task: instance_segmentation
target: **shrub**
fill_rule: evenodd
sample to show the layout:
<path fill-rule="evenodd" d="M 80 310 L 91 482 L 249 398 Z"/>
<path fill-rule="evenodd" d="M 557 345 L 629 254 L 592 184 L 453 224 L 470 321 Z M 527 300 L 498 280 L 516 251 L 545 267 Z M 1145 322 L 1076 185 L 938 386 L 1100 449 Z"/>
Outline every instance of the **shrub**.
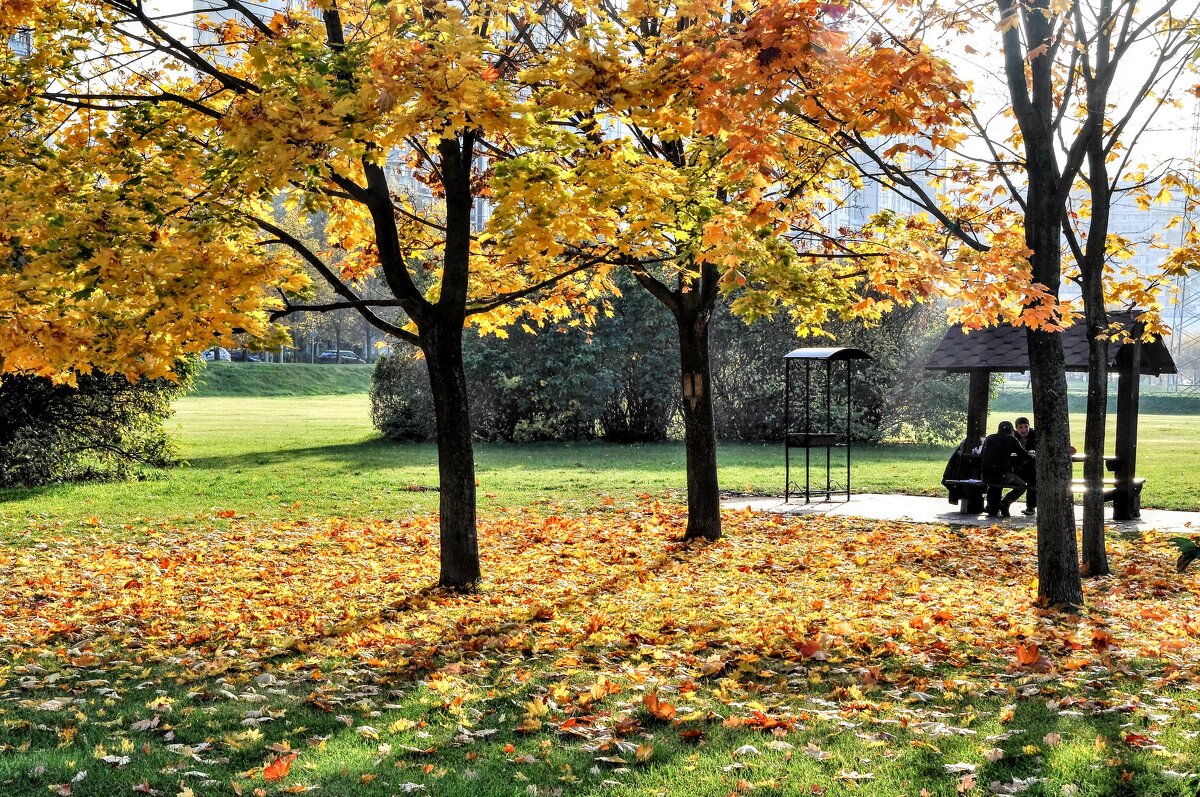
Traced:
<path fill-rule="evenodd" d="M 473 428 L 479 439 L 494 441 L 579 440 L 600 436 L 620 442 L 664 440 L 678 401 L 678 353 L 669 317 L 642 288 L 632 285 L 629 293 L 614 300 L 612 316 L 602 315 L 593 327 L 565 325 L 538 330 L 536 334 L 517 326 L 509 330 L 507 338 L 482 337 L 470 332 L 464 337 L 464 360 Z M 371 386 L 372 422 L 387 438 L 406 441 L 432 439 L 435 429 L 428 380 L 422 361 L 401 353 L 380 361 Z"/>
<path fill-rule="evenodd" d="M 600 433 L 605 439 L 615 442 L 648 442 L 665 440 L 670 426 L 680 407 L 680 365 L 677 334 L 670 314 L 658 301 L 631 278 L 626 277 L 622 285 L 624 293 L 613 305 L 613 316 L 601 316 L 595 325 L 594 338 L 599 347 L 606 381 L 605 399 L 599 419 Z"/>
<path fill-rule="evenodd" d="M 464 360 L 474 428 L 480 439 L 514 441 L 586 439 L 598 435 L 617 442 L 664 441 L 680 402 L 678 338 L 670 315 L 642 288 L 628 284 L 625 294 L 612 300 L 612 314 L 599 317 L 593 327 L 567 326 L 541 330 L 536 334 L 514 327 L 505 339 L 465 337 Z M 847 322 L 831 327 L 835 342 L 798 340 L 787 319 L 766 320 L 748 326 L 721 307 L 714 317 L 711 342 L 715 420 L 719 439 L 747 441 L 781 440 L 784 421 L 784 353 L 804 345 L 856 346 L 865 350 L 874 358 L 854 364 L 851 432 L 855 440 L 958 441 L 965 432 L 966 388 L 962 378 L 924 372 L 924 364 L 946 327 L 939 308 L 916 306 L 894 310 L 875 328 Z M 402 355 L 378 366 L 371 393 L 373 422 L 386 437 L 399 440 L 428 440 L 435 434 L 426 373 L 420 360 Z M 814 392 L 823 395 L 823 368 L 814 369 Z M 844 395 L 840 363 L 834 370 L 836 397 Z M 844 427 L 844 415 L 835 421 L 836 430 Z"/>
<path fill-rule="evenodd" d="M 795 348 L 810 346 L 846 346 L 864 349 L 873 359 L 854 362 L 851 433 L 856 441 L 875 442 L 885 439 L 918 442 L 957 442 L 965 433 L 966 386 L 962 377 L 924 372 L 925 362 L 947 327 L 940 308 L 925 305 L 898 308 L 872 328 L 853 321 L 831 324 L 833 339 L 799 340 L 787 319 L 763 320 L 748 327 L 722 308 L 715 317 L 712 338 L 714 408 L 719 438 L 748 441 L 781 440 L 784 423 L 784 354 Z M 842 364 L 833 367 L 835 406 L 844 392 Z M 824 366 L 813 369 L 813 394 L 824 396 Z M 793 387 L 793 412 L 804 392 Z M 844 428 L 844 415 L 834 420 L 834 429 Z M 803 373 L 793 366 L 793 376 Z M 813 404 L 824 408 L 823 400 Z"/>
<path fill-rule="evenodd" d="M 380 357 L 375 367 L 369 396 L 372 422 L 382 435 L 389 439 L 408 442 L 427 441 L 435 438 L 436 428 L 432 396 L 425 364 L 413 353 L 403 351 Z"/>
<path fill-rule="evenodd" d="M 162 467 L 175 463 L 176 452 L 163 424 L 171 414 L 170 401 L 187 390 L 199 365 L 195 360 L 180 360 L 176 366 L 177 382 L 161 379 L 130 382 L 124 376 L 96 373 L 80 376 L 75 387 L 54 384 L 49 380 L 38 376 L 9 375 L 0 384 L 0 486 L 39 486 L 70 481 L 125 478 L 141 475 L 143 466 Z"/>
<path fill-rule="evenodd" d="M 508 338 L 469 336 L 464 345 L 464 361 L 471 400 L 472 421 L 478 435 L 483 439 L 522 442 L 541 440 L 578 440 L 593 437 L 610 383 L 602 363 L 602 347 L 593 341 L 592 331 L 581 326 L 564 326 L 541 329 L 535 335 L 518 327 L 510 330 Z"/>

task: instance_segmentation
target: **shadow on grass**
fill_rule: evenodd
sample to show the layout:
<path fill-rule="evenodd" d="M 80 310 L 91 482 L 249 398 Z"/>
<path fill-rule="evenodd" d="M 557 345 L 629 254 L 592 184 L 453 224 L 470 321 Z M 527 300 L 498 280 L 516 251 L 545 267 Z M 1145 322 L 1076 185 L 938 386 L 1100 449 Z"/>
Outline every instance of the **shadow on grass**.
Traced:
<path fill-rule="evenodd" d="M 531 470 L 556 470 L 566 468 L 585 468 L 595 470 L 649 469 L 676 472 L 684 465 L 682 443 L 636 444 L 621 444 L 590 441 L 583 443 L 533 443 L 527 444 L 475 443 L 476 467 L 481 470 L 515 467 Z M 357 443 L 295 448 L 232 455 L 189 458 L 185 466 L 194 470 L 234 471 L 263 466 L 290 464 L 305 460 L 325 461 L 341 465 L 343 470 L 377 470 L 400 467 L 437 466 L 437 449 L 433 443 L 398 444 L 384 439 L 373 439 Z"/>
<path fill-rule="evenodd" d="M 398 621 L 401 615 L 450 607 L 468 610 L 436 640 L 401 640 L 351 653 L 319 653 L 320 634 L 266 658 L 219 652 L 237 638 L 151 651 L 133 631 L 109 639 L 110 649 L 96 651 L 90 644 L 107 629 L 86 626 L 39 641 L 45 656 L 22 647 L 0 648 L 9 682 L 1 685 L 0 794 L 44 794 L 86 772 L 73 794 L 127 793 L 144 782 L 163 793 L 230 793 L 232 783 L 278 795 L 282 789 L 317 785 L 327 795 L 549 795 L 636 794 L 701 795 L 740 792 L 743 779 L 765 793 L 816 793 L 899 794 L 927 786 L 936 794 L 955 794 L 959 774 L 946 770 L 953 762 L 978 760 L 987 734 L 1002 734 L 1003 757 L 977 766 L 981 784 L 1044 776 L 1089 783 L 1093 794 L 1175 794 L 1151 752 L 1121 745 L 1123 724 L 1145 727 L 1147 712 L 1111 710 L 1147 682 L 1083 682 L 1071 717 L 1047 705 L 1067 694 L 1050 675 L 1007 670 L 988 647 L 972 667 L 930 667 L 928 657 L 846 649 L 843 660 L 829 663 L 773 655 L 767 643 L 739 651 L 756 656 L 737 684 L 724 682 L 731 672 L 700 676 L 695 662 L 678 670 L 654 664 L 658 652 L 702 658 L 721 651 L 732 663 L 738 652 L 703 644 L 677 623 L 623 636 L 600 645 L 583 626 L 596 607 L 676 564 L 694 564 L 713 553 L 713 547 L 669 545 L 649 562 L 602 549 L 603 576 L 577 591 L 550 593 L 520 616 L 487 617 L 488 593 L 451 597 L 429 589 L 408 588 L 375 615 L 324 633 L 346 639 Z M 966 549 L 938 557 L 931 551 L 908 564 L 933 573 L 942 557 L 948 573 L 970 579 Z M 675 722 L 652 718 L 641 699 L 652 688 L 681 708 Z M 261 767 L 296 752 L 289 775 L 267 784 Z M 724 720 L 760 716 L 780 723 L 760 730 L 732 726 Z M 1053 763 L 1068 752 L 1044 740 L 1059 731 L 1079 759 Z M 954 682 L 969 679 L 976 690 L 953 697 Z M 877 684 L 859 679 L 861 667 L 878 667 Z M 621 681 L 613 694 L 603 690 L 604 678 Z M 599 684 L 599 698 L 581 697 Z M 860 770 L 874 780 L 853 781 Z"/>
<path fill-rule="evenodd" d="M 630 469 L 678 471 L 684 466 L 684 447 L 681 441 L 654 443 L 621 443 L 594 440 L 579 442 L 475 443 L 476 463 L 480 469 L 519 467 L 532 470 L 553 470 L 576 467 L 605 471 Z M 342 463 L 347 469 L 376 469 L 436 464 L 437 450 L 434 443 L 397 443 L 379 437 L 355 443 L 295 448 L 232 455 L 189 458 L 187 465 L 195 469 L 221 470 L 290 463 L 304 458 Z M 855 463 L 860 465 L 877 462 L 926 463 L 941 456 L 941 449 L 936 447 L 900 445 L 855 446 Z M 751 466 L 773 467 L 782 461 L 782 450 L 775 443 L 751 444 L 729 442 L 721 445 L 722 465 L 726 467 Z"/>

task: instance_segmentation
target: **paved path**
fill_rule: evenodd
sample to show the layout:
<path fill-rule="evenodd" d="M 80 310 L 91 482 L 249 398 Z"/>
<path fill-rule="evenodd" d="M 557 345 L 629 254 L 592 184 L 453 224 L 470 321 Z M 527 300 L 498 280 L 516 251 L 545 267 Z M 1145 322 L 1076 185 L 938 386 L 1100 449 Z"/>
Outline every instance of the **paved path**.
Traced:
<path fill-rule="evenodd" d="M 784 503 L 781 498 L 730 498 L 722 501 L 722 507 L 732 509 L 750 508 L 754 510 L 784 514 L 815 514 L 859 517 L 870 519 L 973 526 L 998 524 L 1017 527 L 1033 527 L 1037 518 L 1021 515 L 1022 503 L 1015 504 L 1012 518 L 990 518 L 982 514 L 977 515 L 960 513 L 957 504 L 950 504 L 946 498 L 896 495 L 853 494 L 848 502 L 843 496 L 829 501 L 822 499 L 805 504 L 803 497 Z M 1111 531 L 1133 532 L 1153 529 L 1164 532 L 1200 534 L 1200 512 L 1189 512 L 1143 509 L 1139 521 L 1111 521 L 1111 507 L 1106 507 L 1107 526 Z M 1082 523 L 1082 507 L 1076 504 L 1077 522 Z"/>

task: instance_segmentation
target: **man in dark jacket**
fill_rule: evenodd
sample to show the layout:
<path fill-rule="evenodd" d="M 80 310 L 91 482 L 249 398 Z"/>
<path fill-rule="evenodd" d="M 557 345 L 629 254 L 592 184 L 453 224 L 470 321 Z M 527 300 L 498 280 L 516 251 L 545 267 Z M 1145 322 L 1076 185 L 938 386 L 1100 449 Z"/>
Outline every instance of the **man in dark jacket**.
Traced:
<path fill-rule="evenodd" d="M 989 517 L 1001 516 L 1010 517 L 1010 504 L 1024 493 L 1027 485 L 1013 470 L 1033 459 L 1016 439 L 1012 423 L 1004 421 L 999 424 L 997 433 L 986 436 L 981 453 L 981 475 L 984 482 L 988 484 L 985 511 Z M 1013 488 L 1002 499 L 1001 494 L 1005 485 Z"/>
<path fill-rule="evenodd" d="M 1025 496 L 1026 507 L 1022 512 L 1026 515 L 1035 514 L 1037 501 L 1036 476 L 1035 462 L 1031 459 L 1016 470 L 1017 475 L 1027 483 L 1028 490 Z M 1015 421 L 1015 435 L 1018 441 L 1027 452 L 1034 452 L 1037 446 L 1037 431 L 1030 426 L 1029 418 L 1019 416 Z"/>

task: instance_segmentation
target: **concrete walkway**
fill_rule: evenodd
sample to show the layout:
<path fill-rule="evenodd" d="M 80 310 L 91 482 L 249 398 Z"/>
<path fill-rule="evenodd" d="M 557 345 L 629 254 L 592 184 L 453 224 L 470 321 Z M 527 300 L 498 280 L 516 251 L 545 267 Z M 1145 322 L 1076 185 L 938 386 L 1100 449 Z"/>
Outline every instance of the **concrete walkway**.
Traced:
<path fill-rule="evenodd" d="M 1034 527 L 1037 517 L 1021 515 L 1022 503 L 1014 504 L 1012 518 L 990 518 L 983 514 L 976 515 L 960 513 L 957 504 L 952 504 L 944 497 L 868 494 L 853 494 L 848 502 L 843 495 L 827 502 L 823 496 L 809 503 L 793 496 L 790 502 L 784 503 L 782 498 L 729 498 L 722 501 L 722 508 L 743 509 L 793 515 L 813 514 L 856 517 L 879 520 L 893 520 L 920 523 L 933 523 L 974 527 L 997 524 L 1014 527 Z M 1200 534 L 1200 512 L 1188 512 L 1142 509 L 1140 519 L 1131 521 L 1111 521 L 1111 507 L 1106 507 L 1107 529 L 1117 532 L 1136 532 L 1150 530 L 1173 533 Z M 1075 508 L 1078 523 L 1082 524 L 1082 507 L 1077 504 Z"/>

